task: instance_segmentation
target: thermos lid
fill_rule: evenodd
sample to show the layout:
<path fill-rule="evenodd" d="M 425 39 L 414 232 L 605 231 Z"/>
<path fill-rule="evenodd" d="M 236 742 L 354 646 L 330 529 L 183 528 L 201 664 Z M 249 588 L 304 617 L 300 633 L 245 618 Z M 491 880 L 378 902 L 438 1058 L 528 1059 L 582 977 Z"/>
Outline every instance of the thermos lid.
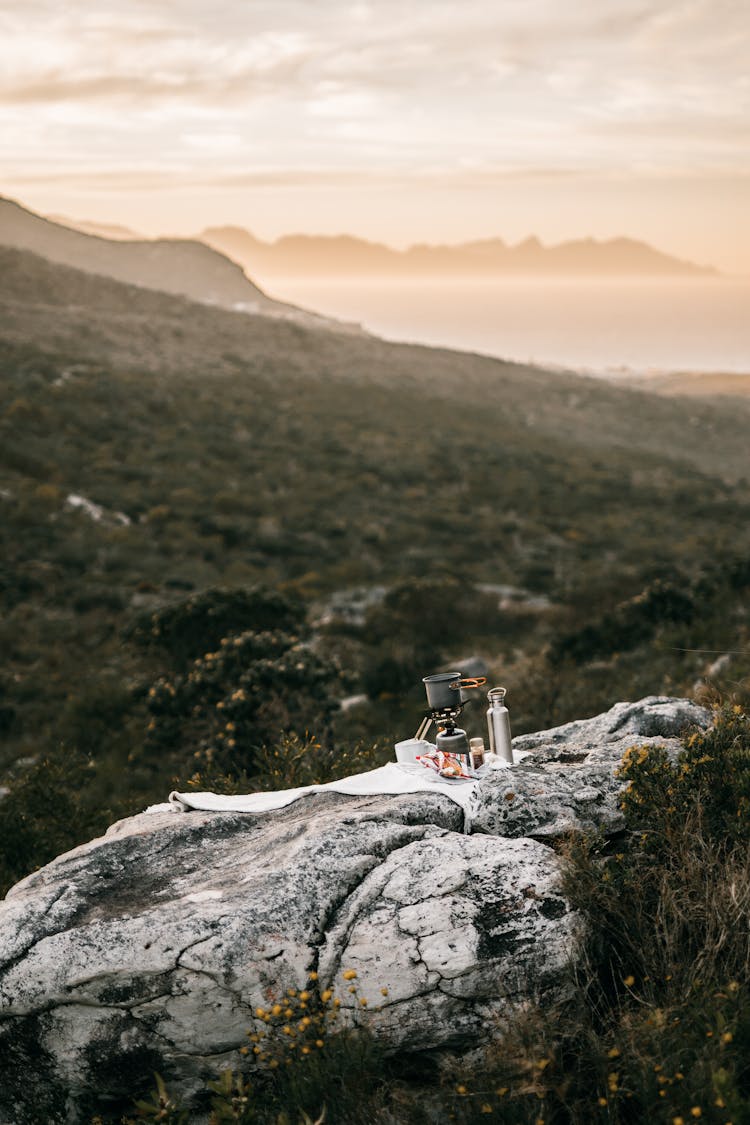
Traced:
<path fill-rule="evenodd" d="M 496 687 L 493 687 L 488 693 L 487 697 L 490 703 L 503 705 L 507 692 L 505 688 L 500 686 Z"/>

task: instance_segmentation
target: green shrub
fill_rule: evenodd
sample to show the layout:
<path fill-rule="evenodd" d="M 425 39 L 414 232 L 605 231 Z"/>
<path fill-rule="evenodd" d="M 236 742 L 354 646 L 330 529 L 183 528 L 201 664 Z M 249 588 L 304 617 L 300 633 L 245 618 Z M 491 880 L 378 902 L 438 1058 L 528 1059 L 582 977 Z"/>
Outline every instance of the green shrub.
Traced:
<path fill-rule="evenodd" d="M 324 745 L 314 735 L 293 733 L 283 735 L 272 743 L 260 747 L 255 756 L 255 774 L 249 775 L 246 771 L 228 772 L 207 765 L 195 772 L 187 782 L 189 788 L 228 794 L 246 793 L 253 790 L 270 791 L 324 783 L 373 769 L 386 763 L 393 756 L 392 743 L 386 739 L 348 742 Z"/>
<path fill-rule="evenodd" d="M 10 792 L 0 803 L 0 897 L 20 878 L 83 841 L 103 832 L 116 817 L 112 807 L 100 806 L 89 798 L 94 765 L 83 753 L 61 746 L 57 753 L 39 760 L 11 780 Z"/>
<path fill-rule="evenodd" d="M 682 835 L 686 821 L 694 823 L 704 840 L 720 847 L 729 847 L 746 840 L 750 834 L 750 721 L 739 706 L 720 709 L 711 728 L 691 734 L 676 761 L 672 762 L 663 749 L 645 746 L 632 748 L 624 757 L 619 776 L 628 783 L 621 803 L 632 828 L 641 833 L 641 845 L 647 853 L 666 857 L 673 851 L 674 840 Z"/>
<path fill-rule="evenodd" d="M 587 622 L 584 626 L 557 638 L 550 648 L 550 658 L 555 664 L 567 658 L 579 663 L 616 652 L 631 649 L 649 640 L 660 626 L 666 623 L 690 623 L 698 612 L 698 606 L 693 596 L 676 584 L 657 579 L 634 597 L 622 603 L 601 617 L 600 621 L 595 623 Z"/>
<path fill-rule="evenodd" d="M 183 674 L 160 678 L 148 691 L 149 722 L 144 757 L 171 754 L 182 771 L 191 767 L 235 773 L 257 774 L 256 757 L 263 746 L 277 741 L 283 734 L 312 727 L 324 731 L 336 705 L 332 693 L 337 671 L 294 634 L 279 632 L 244 632 L 222 638 L 216 649 L 195 660 Z"/>
<path fill-rule="evenodd" d="M 301 629 L 304 619 L 304 610 L 301 603 L 275 590 L 260 586 L 246 588 L 210 588 L 139 617 L 128 633 L 129 638 L 144 647 L 162 649 L 178 667 L 182 667 L 202 654 L 214 650 L 226 635 L 249 631 L 275 630 L 292 631 Z"/>
<path fill-rule="evenodd" d="M 236 1067 L 223 1070 L 208 1086 L 211 1096 L 210 1125 L 232 1121 L 242 1123 L 261 1122 L 267 1125 L 323 1125 L 371 1125 L 384 1105 L 384 1056 L 374 1037 L 358 1023 L 358 1012 L 365 1012 L 369 1000 L 359 994 L 353 970 L 343 972 L 354 1010 L 343 1027 L 342 1000 L 329 989 L 320 989 L 315 971 L 310 974 L 306 987 L 282 989 L 267 1007 L 256 1008 L 254 1025 L 248 1032 L 249 1045 L 240 1049 Z M 149 1122 L 167 1121 L 178 1125 L 187 1119 L 178 1097 L 170 1094 L 161 1076 L 156 1076 L 156 1088 L 149 1099 L 137 1102 L 140 1117 Z"/>

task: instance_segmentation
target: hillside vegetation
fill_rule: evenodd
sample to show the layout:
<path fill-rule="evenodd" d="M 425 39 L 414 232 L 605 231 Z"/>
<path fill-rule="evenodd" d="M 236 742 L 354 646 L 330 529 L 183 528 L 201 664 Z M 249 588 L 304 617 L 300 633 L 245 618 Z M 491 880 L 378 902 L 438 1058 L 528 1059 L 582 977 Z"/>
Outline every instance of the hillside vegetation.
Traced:
<path fill-rule="evenodd" d="M 69 269 L 16 249 L 0 249 L 0 599 L 0 784 L 12 789 L 4 804 L 9 832 L 25 784 L 29 802 L 42 800 L 44 770 L 81 771 L 72 800 L 84 834 L 116 812 L 162 797 L 178 771 L 184 779 L 193 768 L 175 741 L 154 745 L 149 689 L 157 681 L 175 686 L 185 668 L 170 650 L 138 643 L 139 622 L 210 589 L 275 588 L 296 607 L 295 629 L 329 669 L 321 699 L 367 691 L 372 702 L 339 716 L 320 708 L 321 771 L 340 769 L 341 755 L 413 732 L 422 709 L 421 674 L 474 654 L 509 688 L 516 732 L 599 710 L 621 697 L 691 689 L 700 677 L 742 693 L 746 672 L 750 491 L 746 477 L 750 405 L 671 400 L 587 379 L 450 351 L 405 346 L 217 309 Z M 306 617 L 343 589 L 378 586 L 387 592 L 362 623 L 332 620 L 311 630 Z M 304 716 L 272 706 L 263 720 L 263 739 L 306 737 Z M 22 858 L 15 859 L 6 880 L 65 844 L 33 835 Z M 262 745 L 240 762 L 224 755 L 220 766 L 236 776 L 247 767 L 264 761 Z M 184 736 L 198 755 L 207 735 L 201 727 Z M 502 601 L 493 586 L 521 588 L 516 602 Z M 215 643 L 241 630 L 231 619 Z M 706 670 L 723 652 L 730 655 L 713 674 Z"/>

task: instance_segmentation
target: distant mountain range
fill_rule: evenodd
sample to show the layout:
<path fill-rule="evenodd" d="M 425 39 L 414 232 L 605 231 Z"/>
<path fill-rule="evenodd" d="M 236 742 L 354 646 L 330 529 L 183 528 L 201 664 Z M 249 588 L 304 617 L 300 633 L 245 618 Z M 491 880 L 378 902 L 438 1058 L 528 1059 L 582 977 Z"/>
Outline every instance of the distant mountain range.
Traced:
<path fill-rule="evenodd" d="M 547 246 L 533 236 L 513 246 L 498 237 L 452 245 L 415 244 L 403 251 L 350 235 L 331 236 L 296 234 L 283 236 L 272 242 L 263 241 L 242 227 L 230 226 L 207 227 L 196 238 L 235 260 L 255 275 L 267 278 L 325 275 L 345 276 L 436 275 L 477 276 L 499 274 L 574 276 L 716 276 L 718 270 L 670 256 L 641 241 L 623 237 L 606 240 L 584 238 Z M 124 226 L 49 216 L 70 228 L 110 239 L 143 240 L 143 236 Z"/>
<path fill-rule="evenodd" d="M 258 239 L 242 227 L 209 227 L 196 237 L 235 260 L 262 278 L 335 275 L 339 276 L 416 275 L 486 276 L 490 275 L 563 276 L 698 276 L 715 275 L 717 271 L 669 256 L 642 242 L 623 237 L 602 241 L 589 238 L 545 246 L 534 236 L 514 246 L 496 238 L 451 245 L 416 244 L 402 251 L 347 235 L 338 236 L 288 235 L 269 243 Z"/>

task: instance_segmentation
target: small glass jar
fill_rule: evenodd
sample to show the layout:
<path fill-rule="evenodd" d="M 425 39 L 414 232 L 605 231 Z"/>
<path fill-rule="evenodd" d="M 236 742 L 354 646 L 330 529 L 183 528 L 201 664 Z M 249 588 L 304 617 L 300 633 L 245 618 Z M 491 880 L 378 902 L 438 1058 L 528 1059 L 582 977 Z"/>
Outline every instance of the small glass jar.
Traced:
<path fill-rule="evenodd" d="M 485 761 L 484 741 L 482 737 L 470 738 L 469 746 L 470 750 L 470 759 L 472 770 L 478 770 L 484 765 Z"/>

